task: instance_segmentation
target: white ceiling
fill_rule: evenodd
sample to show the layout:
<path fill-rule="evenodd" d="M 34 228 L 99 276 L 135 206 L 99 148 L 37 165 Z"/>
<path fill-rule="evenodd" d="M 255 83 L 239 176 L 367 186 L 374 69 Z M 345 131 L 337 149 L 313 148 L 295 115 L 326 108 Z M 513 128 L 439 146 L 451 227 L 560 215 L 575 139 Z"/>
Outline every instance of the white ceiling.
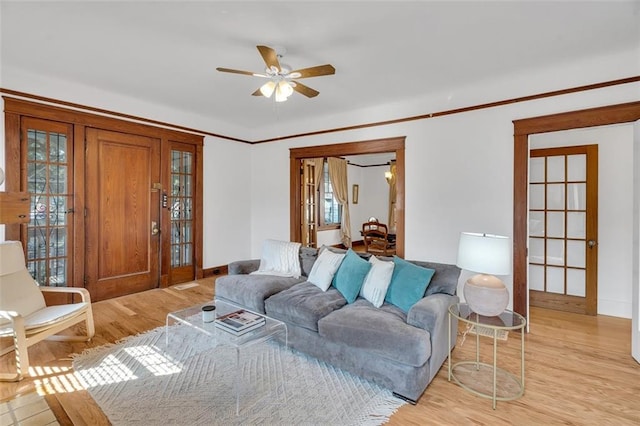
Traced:
<path fill-rule="evenodd" d="M 29 71 L 156 103 L 253 130 L 272 123 L 276 117 L 281 123 L 416 97 L 433 92 L 525 70 L 640 46 L 640 1 L 446 1 L 354 1 L 350 2 L 298 1 L 223 2 L 209 1 L 16 2 L 1 0 L 1 59 L 3 68 Z M 271 100 L 250 95 L 263 81 L 256 77 L 216 72 L 216 66 L 261 72 L 265 66 L 256 48 L 258 44 L 286 47 L 284 62 L 298 69 L 330 62 L 336 69 L 336 75 L 302 80 L 321 94 L 310 100 L 296 93 L 276 110 Z"/>

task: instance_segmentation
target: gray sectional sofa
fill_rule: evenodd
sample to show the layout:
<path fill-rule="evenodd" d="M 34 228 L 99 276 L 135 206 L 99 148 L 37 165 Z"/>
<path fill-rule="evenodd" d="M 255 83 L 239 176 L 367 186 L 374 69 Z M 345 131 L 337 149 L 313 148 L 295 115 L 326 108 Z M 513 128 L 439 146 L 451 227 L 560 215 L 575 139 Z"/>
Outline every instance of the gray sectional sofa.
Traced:
<path fill-rule="evenodd" d="M 215 284 L 215 298 L 222 298 L 285 322 L 288 328 L 289 343 L 293 348 L 390 389 L 398 396 L 412 403 L 417 401 L 443 364 L 448 354 L 448 307 L 459 300 L 456 293 L 460 269 L 453 265 L 416 261 L 411 263 L 436 270 L 423 298 L 405 312 L 387 301 L 379 309 L 360 296 L 351 305 L 333 285 L 326 292 L 306 281 L 319 250 L 302 247 L 299 252 L 302 274 L 300 278 L 248 274 L 259 269 L 260 260 L 237 261 L 229 264 L 229 275 L 219 277 Z M 458 322 L 452 322 L 452 341 L 455 345 Z"/>

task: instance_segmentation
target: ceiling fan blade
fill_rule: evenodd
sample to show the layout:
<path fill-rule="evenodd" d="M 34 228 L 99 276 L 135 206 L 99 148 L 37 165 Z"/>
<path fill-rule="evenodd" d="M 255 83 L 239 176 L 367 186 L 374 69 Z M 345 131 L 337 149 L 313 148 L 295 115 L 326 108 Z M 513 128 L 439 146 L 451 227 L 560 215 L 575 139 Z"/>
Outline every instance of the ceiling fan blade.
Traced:
<path fill-rule="evenodd" d="M 263 74 L 256 73 L 248 71 L 238 70 L 226 68 L 219 67 L 215 69 L 218 70 L 216 71 L 223 72 L 232 73 L 245 75 L 268 78 L 268 76 Z"/>
<path fill-rule="evenodd" d="M 276 51 L 269 47 L 260 45 L 256 47 L 259 51 L 268 68 L 273 68 L 274 66 L 279 73 L 281 69 L 279 62 Z"/>
<path fill-rule="evenodd" d="M 252 96 L 263 96 L 259 87 L 255 92 L 252 93 Z"/>
<path fill-rule="evenodd" d="M 335 73 L 335 68 L 329 64 L 324 65 L 316 66 L 308 68 L 291 71 L 289 74 L 290 77 L 295 78 L 305 78 L 336 74 Z"/>
<path fill-rule="evenodd" d="M 319 92 L 311 88 L 296 81 L 294 81 L 295 85 L 292 85 L 293 89 L 298 92 L 307 97 L 310 98 L 317 96 Z"/>

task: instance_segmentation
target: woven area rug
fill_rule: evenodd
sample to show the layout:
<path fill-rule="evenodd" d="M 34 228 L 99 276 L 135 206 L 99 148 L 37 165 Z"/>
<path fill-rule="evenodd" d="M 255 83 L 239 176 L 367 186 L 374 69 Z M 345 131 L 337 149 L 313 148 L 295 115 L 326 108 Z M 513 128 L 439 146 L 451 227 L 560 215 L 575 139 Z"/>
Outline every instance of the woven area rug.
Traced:
<path fill-rule="evenodd" d="M 243 425 L 252 424 L 275 425 L 382 425 L 405 402 L 392 396 L 391 391 L 273 342 L 258 343 L 240 352 L 240 375 L 236 375 L 236 350 L 225 346 L 216 346 L 213 340 L 185 325 L 177 325 L 172 329 L 170 343 L 166 346 L 164 326 L 115 344 L 92 349 L 74 357 L 73 364 L 76 376 L 114 425 Z M 236 414 L 236 389 L 240 391 L 240 413 Z M 239 376 L 239 387 L 234 386 Z"/>

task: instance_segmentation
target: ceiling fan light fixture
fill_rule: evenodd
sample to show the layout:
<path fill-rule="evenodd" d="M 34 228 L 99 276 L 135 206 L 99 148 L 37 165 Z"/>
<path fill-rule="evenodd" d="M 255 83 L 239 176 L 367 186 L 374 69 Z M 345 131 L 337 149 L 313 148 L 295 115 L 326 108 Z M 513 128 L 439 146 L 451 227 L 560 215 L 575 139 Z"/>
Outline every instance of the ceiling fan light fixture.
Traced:
<path fill-rule="evenodd" d="M 275 89 L 275 102 L 282 102 L 286 101 L 289 96 L 293 93 L 293 89 L 291 85 L 285 80 L 281 80 L 277 85 Z"/>
<path fill-rule="evenodd" d="M 276 85 L 274 81 L 269 81 L 260 87 L 260 91 L 263 96 L 267 98 L 269 98 L 273 93 L 276 87 Z"/>

